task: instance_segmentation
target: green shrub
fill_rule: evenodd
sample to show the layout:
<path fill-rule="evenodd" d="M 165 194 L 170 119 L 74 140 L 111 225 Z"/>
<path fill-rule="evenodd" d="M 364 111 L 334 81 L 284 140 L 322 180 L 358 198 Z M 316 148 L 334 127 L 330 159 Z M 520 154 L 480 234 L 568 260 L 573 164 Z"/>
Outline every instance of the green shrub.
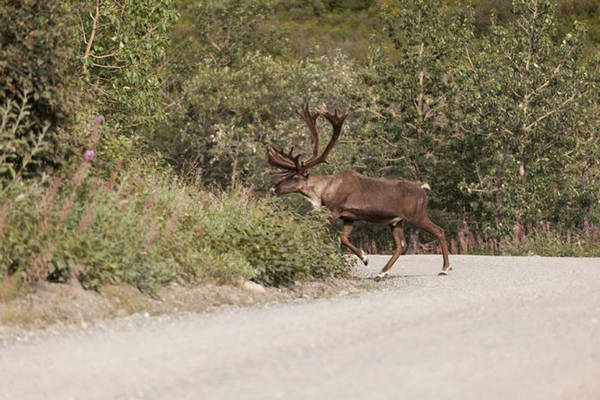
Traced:
<path fill-rule="evenodd" d="M 348 270 L 348 264 L 337 245 L 327 233 L 320 218 L 299 216 L 270 199 L 256 199 L 250 191 L 213 194 L 182 184 L 172 174 L 154 172 L 150 175 L 140 170 L 131 170 L 124 173 L 116 167 L 108 181 L 89 175 L 89 163 L 82 163 L 74 175 L 64 181 L 57 177 L 38 183 L 16 183 L 0 195 L 0 277 L 15 275 L 30 283 L 42 280 L 65 281 L 76 277 L 86 288 L 96 288 L 108 283 L 127 283 L 146 291 L 174 281 L 186 284 L 209 280 L 219 283 L 233 283 L 241 279 L 251 279 L 269 285 L 291 285 L 295 280 L 344 275 Z"/>
<path fill-rule="evenodd" d="M 347 265 L 338 249 L 338 245 L 327 233 L 323 219 L 313 215 L 302 216 L 278 205 L 271 199 L 254 199 L 246 192 L 238 192 L 218 199 L 211 213 L 202 221 L 206 231 L 205 237 L 211 248 L 224 252 L 232 248 L 237 249 L 256 269 L 256 281 L 269 285 L 289 285 L 299 278 L 319 278 L 344 275 L 347 271 Z"/>
<path fill-rule="evenodd" d="M 98 2 L 88 1 L 79 4 L 80 20 L 76 25 L 78 27 L 77 36 L 85 38 L 78 51 L 77 73 L 81 76 L 85 88 L 94 98 L 94 106 L 98 113 L 107 116 L 107 129 L 111 134 L 100 137 L 99 150 L 110 160 L 130 159 L 139 157 L 139 148 L 148 129 L 164 119 L 168 110 L 163 92 L 166 83 L 165 64 L 166 53 L 170 44 L 168 32 L 178 17 L 173 0 L 147 0 L 145 1 L 102 1 Z"/>
<path fill-rule="evenodd" d="M 517 256 L 532 255 L 563 257 L 600 257 L 600 235 L 595 225 L 586 226 L 581 229 L 571 229 L 551 228 L 548 223 L 544 223 L 538 227 L 529 227 L 526 234 L 522 234 L 518 241 L 513 238 L 505 238 L 500 244 L 500 248 L 503 255 L 513 255 Z"/>
<path fill-rule="evenodd" d="M 64 145 L 75 139 L 65 131 L 71 121 L 71 114 L 78 104 L 78 96 L 74 96 L 75 82 L 68 68 L 76 48 L 75 21 L 73 10 L 70 3 L 57 0 L 40 1 L 34 0 L 10 0 L 0 5 L 0 179 L 14 179 L 17 174 L 30 175 L 38 174 L 45 166 L 57 167 L 63 165 L 69 156 L 70 147 Z"/>

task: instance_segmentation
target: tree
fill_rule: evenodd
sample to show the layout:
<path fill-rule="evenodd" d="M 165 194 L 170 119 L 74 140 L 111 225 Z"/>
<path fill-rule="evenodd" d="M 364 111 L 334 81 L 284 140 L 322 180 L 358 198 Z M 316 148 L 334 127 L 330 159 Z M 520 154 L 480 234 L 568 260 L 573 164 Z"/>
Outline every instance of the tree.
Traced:
<path fill-rule="evenodd" d="M 554 2 L 549 0 L 514 0 L 513 4 L 514 22 L 506 26 L 493 25 L 476 50 L 466 55 L 469 90 L 463 98 L 465 117 L 459 128 L 467 152 L 478 156 L 461 160 L 470 163 L 475 174 L 462 181 L 462 186 L 468 193 L 476 194 L 479 218 L 493 223 L 496 229 L 507 232 L 515 220 L 549 220 L 572 225 L 583 219 L 598 200 L 598 183 L 585 178 L 587 170 L 597 168 L 598 162 L 588 154 L 592 138 L 596 137 L 597 117 L 593 111 L 592 78 L 583 56 L 582 48 L 583 28 L 578 25 L 561 40 L 555 41 Z"/>
<path fill-rule="evenodd" d="M 393 52 L 375 49 L 366 65 L 363 77 L 372 90 L 370 105 L 366 105 L 371 134 L 377 140 L 375 148 L 366 151 L 372 159 L 368 164 L 375 168 L 368 173 L 377 174 L 385 173 L 415 180 L 428 181 L 435 189 L 431 196 L 435 208 L 443 208 L 449 211 L 460 211 L 464 208 L 461 201 L 463 197 L 454 184 L 461 174 L 453 165 L 455 140 L 453 136 L 454 125 L 460 116 L 456 115 L 456 103 L 462 88 L 458 72 L 466 44 L 472 37 L 471 14 L 458 12 L 444 7 L 442 1 L 430 0 L 399 0 L 383 2 L 381 12 L 384 28 L 394 47 Z M 447 199 L 453 199 L 451 205 Z"/>
<path fill-rule="evenodd" d="M 90 96 L 98 114 L 110 116 L 106 119 L 107 127 L 105 131 L 111 135 L 103 135 L 101 139 L 101 150 L 109 158 L 118 159 L 136 157 L 147 131 L 160 121 L 164 121 L 169 108 L 165 104 L 164 90 L 166 75 L 165 62 L 170 29 L 178 17 L 173 0 L 105 1 L 85 0 L 78 9 L 79 31 L 77 35 L 81 38 L 79 51 L 80 61 L 75 72 L 81 76 L 83 82 L 81 94 Z"/>
<path fill-rule="evenodd" d="M 72 96 L 75 80 L 69 70 L 70 58 L 76 47 L 75 32 L 71 4 L 53 0 L 43 2 L 31 0 L 10 0 L 0 5 L 0 180 L 15 179 L 21 176 L 33 176 L 50 167 L 57 168 L 64 164 L 68 158 L 71 150 L 68 145 L 77 141 L 75 136 L 68 131 L 73 121 L 73 113 L 80 101 Z"/>
<path fill-rule="evenodd" d="M 316 57 L 300 60 L 275 54 L 285 54 L 285 41 L 268 27 L 265 16 L 269 10 L 264 2 L 233 0 L 224 2 L 195 4 L 187 15 L 193 15 L 193 22 L 185 21 L 176 28 L 180 34 L 187 32 L 185 42 L 188 57 L 173 65 L 174 77 L 170 93 L 177 111 L 167 126 L 158 129 L 152 144 L 180 171 L 191 174 L 200 181 L 232 188 L 237 182 L 264 185 L 269 177 L 265 159 L 265 146 L 272 142 L 310 149 L 309 138 L 296 111 L 304 101 L 309 101 L 312 109 L 326 105 L 348 108 L 358 87 L 358 79 L 350 61 L 340 54 L 335 57 Z M 338 156 L 335 166 L 343 164 L 344 157 Z M 188 65 L 189 58 L 195 60 L 193 68 Z M 273 44 L 264 51 L 265 43 Z"/>

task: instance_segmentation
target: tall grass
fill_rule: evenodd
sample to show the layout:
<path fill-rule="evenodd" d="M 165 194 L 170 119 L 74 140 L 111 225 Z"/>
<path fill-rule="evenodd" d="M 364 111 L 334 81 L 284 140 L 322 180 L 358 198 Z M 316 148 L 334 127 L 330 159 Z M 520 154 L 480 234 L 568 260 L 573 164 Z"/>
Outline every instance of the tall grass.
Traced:
<path fill-rule="evenodd" d="M 504 255 L 523 256 L 530 255 L 549 256 L 600 257 L 600 229 L 592 222 L 584 219 L 579 227 L 564 228 L 545 221 L 537 221 L 525 223 L 515 222 L 512 235 L 508 235 L 503 237 L 489 236 L 477 228 L 477 224 L 463 221 L 454 229 L 448 229 L 455 234 L 446 233 L 450 254 Z M 387 227 L 360 226 L 356 243 L 371 253 L 384 252 L 388 253 L 394 251 L 394 243 Z M 405 229 L 411 252 L 422 254 L 441 254 L 441 249 L 437 240 L 421 231 Z M 418 233 L 413 237 L 412 232 Z"/>
<path fill-rule="evenodd" d="M 343 257 L 338 244 L 327 232 L 321 218 L 299 215 L 272 198 L 257 198 L 248 188 L 232 192 L 208 192 L 183 183 L 168 172 L 148 172 L 148 168 L 130 167 L 125 172 L 120 164 L 114 167 L 106 179 L 93 175 L 94 154 L 88 150 L 75 172 L 66 178 L 50 177 L 40 181 L 14 182 L 0 193 L 0 280 L 9 276 L 31 283 L 42 280 L 61 281 L 77 279 L 87 288 L 96 288 L 108 283 L 128 283 L 147 292 L 174 281 L 185 284 L 207 281 L 230 283 L 242 279 L 250 279 L 268 285 L 289 285 L 299 279 L 346 275 L 349 269 L 348 261 Z"/>
<path fill-rule="evenodd" d="M 529 222 L 524 224 L 518 221 L 514 223 L 512 235 L 499 238 L 495 237 L 489 237 L 485 234 L 478 231 L 466 221 L 462 221 L 458 229 L 457 236 L 449 238 L 449 249 L 451 254 L 503 255 L 512 256 L 523 256 L 532 255 L 547 256 L 600 257 L 600 232 L 596 225 L 585 220 L 579 228 L 567 228 L 555 226 L 548 222 L 542 221 Z M 429 254 L 439 254 L 441 250 L 437 241 L 434 241 L 420 245 L 419 252 Z"/>

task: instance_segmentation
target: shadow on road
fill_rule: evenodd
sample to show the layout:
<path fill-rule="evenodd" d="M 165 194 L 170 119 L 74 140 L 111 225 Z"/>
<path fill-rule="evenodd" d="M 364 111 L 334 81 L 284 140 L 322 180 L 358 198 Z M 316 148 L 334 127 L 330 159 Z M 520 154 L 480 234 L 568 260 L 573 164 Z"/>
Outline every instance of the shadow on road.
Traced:
<path fill-rule="evenodd" d="M 436 274 L 406 274 L 404 275 L 395 275 L 389 276 L 378 282 L 382 283 L 386 281 L 392 281 L 401 279 L 412 278 L 435 277 L 437 278 L 439 276 Z M 359 277 L 355 277 L 355 279 L 362 281 L 375 281 L 375 279 L 376 275 L 374 276 L 365 277 L 363 276 Z"/>

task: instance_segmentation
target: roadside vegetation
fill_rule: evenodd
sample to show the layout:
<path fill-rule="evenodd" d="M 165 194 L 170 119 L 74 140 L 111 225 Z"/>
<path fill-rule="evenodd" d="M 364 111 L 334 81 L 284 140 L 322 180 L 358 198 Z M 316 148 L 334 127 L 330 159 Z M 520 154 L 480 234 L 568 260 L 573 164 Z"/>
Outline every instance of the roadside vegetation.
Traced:
<path fill-rule="evenodd" d="M 186 285 L 204 282 L 233 283 L 241 279 L 277 286 L 293 284 L 296 280 L 347 275 L 347 263 L 320 218 L 309 215 L 301 216 L 285 205 L 272 199 L 257 196 L 249 189 L 207 191 L 193 185 L 187 185 L 168 172 L 159 173 L 156 166 L 131 167 L 125 172 L 119 163 L 107 179 L 93 175 L 95 158 L 93 150 L 88 150 L 73 174 L 64 178 L 53 176 L 49 182 L 17 182 L 7 186 L 2 196 L 0 215 L 0 276 L 17 276 L 28 284 L 46 280 L 61 282 L 76 279 L 86 288 L 97 289 L 107 284 L 127 283 L 147 293 L 172 282 Z"/>
<path fill-rule="evenodd" d="M 347 276 L 350 267 L 337 238 L 338 226 L 294 199 L 275 199 L 267 192 L 272 180 L 265 161 L 265 147 L 272 143 L 309 149 L 305 127 L 294 111 L 307 100 L 312 108 L 349 109 L 347 128 L 326 165 L 316 167 L 317 174 L 352 169 L 369 176 L 388 176 L 429 182 L 431 215 L 449 233 L 451 253 L 600 256 L 600 133 L 599 9 L 596 1 L 504 0 L 316 0 L 244 0 L 65 1 L 11 0 L 0 5 L 0 279 L 16 280 L 35 289 L 36 283 L 78 281 L 86 288 L 99 289 L 110 284 L 128 284 L 150 294 L 167 284 L 230 283 L 251 280 L 267 286 L 289 286 L 300 280 Z M 388 230 L 360 225 L 353 235 L 369 250 L 385 251 L 392 243 Z M 429 237 L 412 234 L 414 252 L 437 252 Z"/>
<path fill-rule="evenodd" d="M 507 256 L 537 256 L 566 257 L 600 257 L 600 234 L 598 227 L 586 220 L 579 228 L 565 228 L 543 221 L 530 222 L 526 224 L 515 222 L 512 234 L 500 238 L 490 237 L 465 221 L 461 224 L 455 237 L 450 237 L 450 253 L 456 254 L 502 255 Z M 425 254 L 440 253 L 437 242 L 421 244 L 419 250 Z"/>

